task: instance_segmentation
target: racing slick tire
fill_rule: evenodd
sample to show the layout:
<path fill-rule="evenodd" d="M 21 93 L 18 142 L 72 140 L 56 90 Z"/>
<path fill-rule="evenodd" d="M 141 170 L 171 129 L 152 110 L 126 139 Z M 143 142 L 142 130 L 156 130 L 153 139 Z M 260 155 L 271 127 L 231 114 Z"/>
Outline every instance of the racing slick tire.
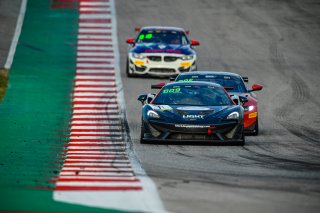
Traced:
<path fill-rule="evenodd" d="M 127 59 L 126 66 L 126 71 L 127 77 L 132 77 L 135 75 L 131 73 L 130 72 L 129 68 L 130 70 L 129 65 L 129 59 Z"/>
<path fill-rule="evenodd" d="M 253 136 L 257 136 L 259 133 L 259 128 L 258 117 L 255 125 L 254 132 L 252 134 Z"/>
<path fill-rule="evenodd" d="M 142 144 L 146 144 L 146 141 L 144 139 L 145 128 L 143 123 L 143 119 L 141 119 L 141 123 L 140 138 L 140 143 Z"/>

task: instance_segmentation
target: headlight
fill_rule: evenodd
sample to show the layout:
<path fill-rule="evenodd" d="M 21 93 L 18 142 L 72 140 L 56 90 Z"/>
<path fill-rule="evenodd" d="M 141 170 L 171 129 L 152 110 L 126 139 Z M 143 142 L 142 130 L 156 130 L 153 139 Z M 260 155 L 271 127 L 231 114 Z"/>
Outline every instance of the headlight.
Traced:
<path fill-rule="evenodd" d="M 244 106 L 244 110 L 247 111 L 253 111 L 255 107 L 251 105 L 249 106 Z"/>
<path fill-rule="evenodd" d="M 239 117 L 239 113 L 237 112 L 234 112 L 230 113 L 227 117 L 227 119 L 238 119 Z"/>
<path fill-rule="evenodd" d="M 185 55 L 180 58 L 183 60 L 192 60 L 194 57 L 194 55 Z"/>
<path fill-rule="evenodd" d="M 153 118 L 160 118 L 159 114 L 152 110 L 150 110 L 147 112 L 147 116 Z"/>
<path fill-rule="evenodd" d="M 132 56 L 133 58 L 140 59 L 144 59 L 147 57 L 145 55 L 133 53 Z"/>

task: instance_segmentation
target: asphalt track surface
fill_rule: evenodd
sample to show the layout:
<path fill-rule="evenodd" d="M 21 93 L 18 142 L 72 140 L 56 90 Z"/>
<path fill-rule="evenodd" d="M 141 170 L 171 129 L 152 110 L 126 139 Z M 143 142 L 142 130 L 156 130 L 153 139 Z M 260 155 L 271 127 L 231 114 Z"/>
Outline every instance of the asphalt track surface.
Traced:
<path fill-rule="evenodd" d="M 127 111 L 127 118 L 134 147 L 147 173 L 156 182 L 162 199 L 167 210 L 174 212 L 318 212 L 320 205 L 320 99 L 318 85 L 320 81 L 320 2 L 316 0 L 295 1 L 291 0 L 261 0 L 257 1 L 247 0 L 223 0 L 140 0 L 134 1 L 116 0 L 119 45 L 121 56 L 121 68 Z M 259 100 L 259 116 L 261 132 L 260 136 L 248 136 L 245 147 L 229 146 L 216 146 L 180 144 L 164 144 L 140 145 L 138 141 L 140 132 L 141 106 L 135 99 L 138 94 L 150 91 L 150 84 L 162 80 L 146 78 L 126 78 L 125 67 L 127 47 L 125 40 L 134 36 L 134 27 L 146 25 L 180 26 L 191 31 L 191 39 L 198 39 L 202 45 L 197 48 L 199 70 L 214 70 L 231 71 L 249 77 L 249 87 L 254 83 L 262 84 L 264 89 L 257 93 Z"/>
<path fill-rule="evenodd" d="M 127 110 L 127 117 L 134 148 L 149 176 L 156 182 L 162 199 L 168 211 L 176 212 L 318 212 L 320 205 L 320 99 L 318 92 L 320 57 L 320 3 L 316 0 L 295 1 L 291 0 L 223 0 L 138 0 L 134 1 L 116 0 L 119 42 L 121 55 L 121 67 Z M 232 71 L 250 77 L 249 87 L 253 83 L 261 83 L 265 88 L 258 93 L 259 103 L 261 133 L 258 137 L 248 135 L 246 147 L 229 146 L 185 145 L 166 144 L 140 145 L 138 141 L 140 128 L 140 105 L 135 99 L 138 94 L 150 91 L 150 84 L 162 80 L 146 78 L 127 78 L 125 74 L 125 65 L 127 46 L 124 40 L 134 36 L 134 27 L 146 25 L 166 25 L 183 27 L 191 31 L 191 38 L 200 40 L 201 44 L 197 49 L 199 59 L 197 67 L 201 70 L 215 70 Z M 1 12 L 0 21 L 1 36 L 0 43 L 2 65 L 13 34 L 16 14 L 19 10 L 19 1 L 0 0 Z"/>

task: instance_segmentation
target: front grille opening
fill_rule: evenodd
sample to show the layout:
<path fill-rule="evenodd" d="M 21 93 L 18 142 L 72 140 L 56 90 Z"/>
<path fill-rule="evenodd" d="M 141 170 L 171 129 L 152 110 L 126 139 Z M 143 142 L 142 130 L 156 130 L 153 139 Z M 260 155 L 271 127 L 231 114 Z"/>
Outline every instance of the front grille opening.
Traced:
<path fill-rule="evenodd" d="M 174 69 L 162 68 L 152 68 L 148 71 L 156 73 L 175 73 L 175 70 Z"/>
<path fill-rule="evenodd" d="M 173 62 L 177 60 L 178 58 L 179 57 L 171 56 L 165 56 L 164 59 L 165 62 Z"/>
<path fill-rule="evenodd" d="M 207 140 L 221 140 L 215 135 L 217 134 L 210 134 L 212 135 L 204 134 L 185 134 L 177 133 L 173 133 L 169 135 L 168 139 L 183 140 L 200 140 L 198 141 Z"/>
<path fill-rule="evenodd" d="M 161 60 L 161 56 L 147 56 L 148 59 L 152 61 L 160 62 Z"/>

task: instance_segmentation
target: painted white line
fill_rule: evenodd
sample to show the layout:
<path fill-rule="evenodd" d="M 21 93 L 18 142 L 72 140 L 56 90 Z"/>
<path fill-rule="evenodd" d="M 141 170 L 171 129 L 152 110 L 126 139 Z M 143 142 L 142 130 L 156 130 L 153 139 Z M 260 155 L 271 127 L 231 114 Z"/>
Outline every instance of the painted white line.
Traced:
<path fill-rule="evenodd" d="M 71 123 L 74 127 L 76 124 L 91 125 L 100 125 L 98 124 L 103 125 L 101 124 L 116 126 L 121 126 L 121 125 L 120 121 L 115 120 L 117 121 L 104 120 L 98 121 L 100 120 L 91 120 L 93 121 L 87 120 L 83 121 L 79 120 L 74 120 L 76 121 L 71 121 Z"/>
<path fill-rule="evenodd" d="M 107 47 L 101 46 L 103 47 L 97 46 L 78 46 L 77 49 L 80 50 L 92 50 L 92 52 L 94 52 L 98 50 L 113 50 L 113 47 Z"/>
<path fill-rule="evenodd" d="M 109 12 L 110 11 L 110 7 L 99 7 L 95 8 L 91 7 L 80 7 L 80 11 L 82 12 L 83 11 L 100 11 Z"/>
<path fill-rule="evenodd" d="M 75 109 L 74 111 L 73 109 L 73 113 L 88 113 L 86 114 L 95 113 L 119 113 L 119 110 L 115 109 L 114 110 L 102 109 L 98 110 L 100 109 L 89 110 L 83 109 Z"/>
<path fill-rule="evenodd" d="M 21 30 L 23 23 L 26 10 L 27 0 L 22 0 L 19 13 L 13 38 L 11 42 L 11 43 L 8 55 L 4 66 L 6 69 L 10 69 L 12 64 L 16 49 L 17 44 L 21 33 Z"/>
<path fill-rule="evenodd" d="M 98 118 L 103 118 L 107 119 L 114 118 L 120 118 L 120 115 L 73 115 L 72 118 L 93 118 L 91 119 Z"/>
<path fill-rule="evenodd" d="M 103 103 L 99 104 L 101 103 L 98 103 L 94 104 L 74 104 L 73 106 L 74 108 L 81 107 L 91 107 L 89 108 L 94 107 L 106 107 L 106 108 L 110 107 L 114 108 L 118 106 L 117 104 L 113 104 Z"/>
<path fill-rule="evenodd" d="M 80 171 L 76 176 L 78 177 L 86 175 L 97 176 L 116 176 L 114 177 L 118 176 L 122 176 L 122 177 L 126 176 L 130 177 L 134 176 L 132 172 L 120 172 L 122 173 L 114 172 L 94 172 L 96 173 L 88 172 L 84 172 Z M 60 173 L 61 176 L 66 175 L 75 175 L 75 172 L 65 171 L 64 171 Z"/>
<path fill-rule="evenodd" d="M 80 14 L 79 18 L 82 19 L 109 19 L 112 17 L 108 14 Z"/>
<path fill-rule="evenodd" d="M 97 52 L 77 52 L 77 56 L 79 57 L 84 56 L 93 56 L 91 57 L 96 56 L 114 56 L 114 55 L 113 53 Z"/>
<path fill-rule="evenodd" d="M 88 130 L 93 129 L 93 130 L 100 129 L 117 130 L 123 129 L 120 127 L 122 126 L 71 126 L 71 130 L 75 130 L 86 129 Z"/>
<path fill-rule="evenodd" d="M 83 142 L 70 142 L 69 141 L 68 146 L 78 147 L 79 146 L 91 148 L 89 147 L 96 147 L 113 146 L 120 146 L 128 144 L 124 142 L 95 142 L 89 141 L 85 141 Z M 84 146 L 86 145 L 91 145 L 89 146 Z"/>
<path fill-rule="evenodd" d="M 80 67 L 82 69 L 88 68 L 93 69 L 98 68 L 106 68 L 106 69 L 110 68 L 114 68 L 114 66 L 115 65 L 106 63 L 102 64 L 88 63 L 77 63 L 77 67 L 78 71 Z M 97 69 L 99 70 L 101 69 Z"/>
<path fill-rule="evenodd" d="M 85 92 L 96 91 L 100 91 L 111 92 L 116 91 L 116 88 L 89 88 L 91 87 L 86 88 L 82 87 L 83 88 L 75 88 L 74 91 L 77 92 Z"/>
<path fill-rule="evenodd" d="M 104 80 L 106 79 L 112 81 L 116 80 L 115 79 L 115 77 L 111 76 L 107 76 L 91 75 L 89 76 L 77 75 L 75 79 L 75 80 L 86 79 L 100 80 Z"/>
<path fill-rule="evenodd" d="M 74 175 L 65 175 L 60 177 L 67 180 L 73 179 L 71 180 L 79 179 L 79 180 L 83 179 L 87 179 L 95 181 L 101 180 L 99 181 L 105 180 L 109 180 L 130 181 L 137 180 L 136 178 L 131 176 L 127 177 L 107 177 L 91 176 L 82 176 L 78 177 Z"/>
<path fill-rule="evenodd" d="M 97 154 L 101 155 L 106 154 L 111 155 L 109 154 L 118 155 L 126 154 L 126 152 L 122 151 L 123 152 L 119 151 L 111 151 L 113 150 L 107 151 L 103 151 L 95 150 L 97 151 L 92 150 L 88 151 L 90 150 L 77 151 L 73 150 L 69 150 L 68 149 L 67 154 Z"/>
<path fill-rule="evenodd" d="M 118 100 L 115 97 L 111 96 L 112 97 L 107 98 L 109 97 L 97 97 L 99 98 L 94 97 L 90 98 L 91 97 L 79 98 L 74 98 L 73 101 L 88 101 L 93 102 L 91 101 L 103 102 L 101 101 L 108 102 L 112 102 L 110 101 L 114 102 Z M 104 85 L 108 85 L 110 84 L 106 84 Z"/>
<path fill-rule="evenodd" d="M 113 43 L 109 41 L 98 41 L 94 40 L 90 41 L 84 40 L 80 40 L 79 39 L 78 44 L 94 45 L 109 45 Z"/>
<path fill-rule="evenodd" d="M 80 152 L 85 151 L 92 152 L 96 152 L 101 154 L 105 153 L 114 152 L 116 154 L 121 153 L 125 153 L 125 149 L 121 146 L 96 146 L 98 147 L 87 146 L 90 148 L 87 148 L 83 146 L 79 146 L 79 148 L 77 148 L 74 146 L 69 146 L 67 150 L 67 152 Z M 87 152 L 86 154 L 88 154 Z"/>
<path fill-rule="evenodd" d="M 110 132 L 106 131 L 101 132 L 97 131 L 96 132 L 94 131 L 86 132 L 86 133 L 75 130 L 73 131 L 72 131 L 71 135 L 76 135 L 87 134 L 91 133 L 90 134 L 100 135 L 104 135 L 108 134 L 113 135 L 122 135 L 122 132 L 117 132 L 111 131 L 113 132 L 109 131 Z"/>
<path fill-rule="evenodd" d="M 111 27 L 111 24 L 107 23 L 88 23 L 80 22 L 79 25 L 80 29 L 82 27 Z"/>
<path fill-rule="evenodd" d="M 96 161 L 97 160 L 105 158 L 110 158 L 114 159 L 121 158 L 125 159 L 127 158 L 127 154 L 125 153 L 121 155 L 120 154 L 114 155 L 116 154 L 102 154 L 104 155 L 98 154 L 88 154 L 84 153 L 80 154 L 75 153 L 71 154 L 72 153 L 66 155 L 69 157 L 71 157 L 69 159 L 71 159 L 72 156 L 74 158 L 91 159 L 93 159 L 93 157 Z"/>
<path fill-rule="evenodd" d="M 137 186 L 141 186 L 141 183 L 139 182 L 104 182 L 96 182 L 88 181 L 84 182 L 84 181 L 79 182 L 75 181 L 69 181 L 67 182 L 57 182 L 57 186 L 99 186 L 103 187 L 108 186 L 115 186 L 128 187 Z"/>
<path fill-rule="evenodd" d="M 86 163 L 90 162 L 94 162 L 93 163 L 97 162 L 102 163 L 130 163 L 130 161 L 128 160 L 114 159 L 110 160 L 106 159 L 68 159 L 64 162 L 85 162 L 83 163 L 88 162 Z"/>
<path fill-rule="evenodd" d="M 101 86 L 106 85 L 115 85 L 115 82 L 111 82 L 107 81 L 103 82 L 104 81 L 97 81 L 99 82 L 95 81 L 77 81 L 76 80 L 75 85 L 103 85 Z"/>
<path fill-rule="evenodd" d="M 110 6 L 110 3 L 108 2 L 85 2 L 81 1 L 80 4 L 80 8 L 84 6 Z"/>
<path fill-rule="evenodd" d="M 102 39 L 107 40 L 111 39 L 111 36 L 109 35 L 78 35 L 78 39 Z"/>
<path fill-rule="evenodd" d="M 104 70 L 98 69 L 100 70 L 86 69 L 80 69 L 75 72 L 78 74 L 89 74 L 93 73 L 95 74 L 99 73 L 100 74 L 115 74 L 115 71 L 114 70 L 110 70 L 108 69 Z"/>

